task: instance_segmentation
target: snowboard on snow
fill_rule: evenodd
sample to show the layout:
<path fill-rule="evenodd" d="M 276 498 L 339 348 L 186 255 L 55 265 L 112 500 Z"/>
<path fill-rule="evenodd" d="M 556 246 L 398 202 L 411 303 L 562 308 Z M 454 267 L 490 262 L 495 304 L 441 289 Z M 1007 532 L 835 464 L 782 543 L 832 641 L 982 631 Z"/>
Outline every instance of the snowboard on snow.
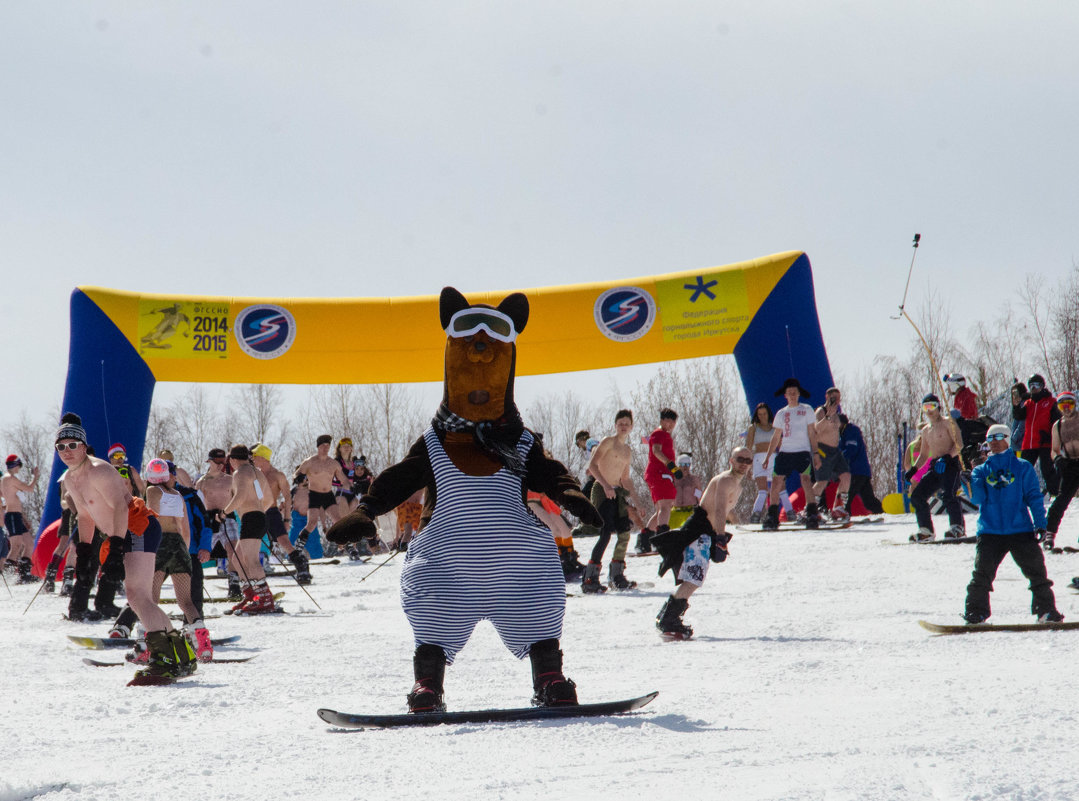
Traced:
<path fill-rule="evenodd" d="M 111 662 L 96 660 L 89 658 L 83 658 L 83 663 L 89 666 L 96 667 L 114 667 L 128 665 L 134 664 L 126 661 L 120 662 Z M 209 663 L 219 664 L 240 663 L 248 662 L 258 655 L 251 655 L 251 656 L 235 658 L 212 658 Z M 206 664 L 201 662 L 199 664 Z"/>
<path fill-rule="evenodd" d="M 922 620 L 918 620 L 919 625 L 925 629 L 935 634 L 946 635 L 991 632 L 1019 632 L 1053 630 L 1066 630 L 1079 628 L 1079 622 L 1075 621 L 1017 624 L 990 624 L 986 623 L 978 624 L 937 624 Z"/>
<path fill-rule="evenodd" d="M 657 696 L 657 691 L 640 697 L 619 701 L 552 707 L 533 707 L 510 709 L 493 709 L 466 711 L 384 715 L 369 715 L 342 713 L 327 709 L 320 709 L 316 712 L 321 719 L 332 726 L 351 729 L 366 728 L 388 728 L 445 724 L 480 723 L 497 723 L 619 715 L 634 711 L 648 704 Z"/>
<path fill-rule="evenodd" d="M 808 529 L 804 523 L 798 523 L 780 522 L 778 532 L 791 531 L 818 531 L 843 530 L 851 528 L 856 524 L 849 520 L 840 523 L 834 522 L 821 522 L 817 529 Z M 777 531 L 772 529 L 764 529 L 761 524 L 739 524 L 732 527 L 741 531 L 755 533 Z"/>
<path fill-rule="evenodd" d="M 110 648 L 132 648 L 137 640 L 130 638 L 101 638 L 67 635 L 68 639 L 76 644 L 89 649 L 98 650 Z M 211 639 L 211 643 L 216 647 L 236 642 L 240 639 L 239 634 L 227 637 Z"/>
<path fill-rule="evenodd" d="M 636 591 L 641 590 L 649 590 L 655 588 L 655 583 L 650 581 L 635 582 L 637 586 L 623 590 L 619 590 L 609 585 L 604 585 L 605 592 L 593 593 L 586 593 L 581 590 L 578 584 L 575 592 L 567 590 L 566 597 L 587 597 L 609 595 L 619 595 L 632 594 Z"/>
<path fill-rule="evenodd" d="M 920 546 L 935 545 L 968 544 L 973 544 L 977 542 L 977 536 L 967 536 L 965 537 L 953 538 L 945 537 L 931 540 L 915 541 L 910 540 L 897 542 L 890 540 L 883 540 L 882 544 L 891 546 L 896 545 L 916 545 Z"/>

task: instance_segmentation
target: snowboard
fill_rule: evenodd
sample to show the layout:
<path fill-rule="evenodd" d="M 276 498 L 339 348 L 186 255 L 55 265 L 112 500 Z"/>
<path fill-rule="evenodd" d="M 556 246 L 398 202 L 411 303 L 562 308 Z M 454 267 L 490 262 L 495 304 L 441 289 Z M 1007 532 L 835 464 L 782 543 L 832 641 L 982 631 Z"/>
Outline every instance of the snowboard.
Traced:
<path fill-rule="evenodd" d="M 326 723 L 339 728 L 388 728 L 445 724 L 480 723 L 498 723 L 618 715 L 634 711 L 648 704 L 657 696 L 657 691 L 637 698 L 619 701 L 552 707 L 533 707 L 509 709 L 501 708 L 469 711 L 382 715 L 367 715 L 343 713 L 327 709 L 318 709 L 317 714 Z"/>
<path fill-rule="evenodd" d="M 904 545 L 916 545 L 920 546 L 933 545 L 968 544 L 973 544 L 977 542 L 977 537 L 973 536 L 968 537 L 954 538 L 940 538 L 932 540 L 920 541 L 902 541 L 898 542 L 889 540 L 883 540 L 881 544 L 893 546 Z"/>
<path fill-rule="evenodd" d="M 642 581 L 637 583 L 635 587 L 624 590 L 616 590 L 611 586 L 605 584 L 606 592 L 596 593 L 585 593 L 581 591 L 579 584 L 574 592 L 566 591 L 566 597 L 596 597 L 606 595 L 621 595 L 632 594 L 636 591 L 641 590 L 649 590 L 655 588 L 655 583 L 650 581 Z"/>
<path fill-rule="evenodd" d="M 692 631 L 685 633 L 666 632 L 660 631 L 659 636 L 666 642 L 680 642 L 692 640 L 693 635 Z"/>
<path fill-rule="evenodd" d="M 990 632 L 1019 632 L 1053 630 L 1065 630 L 1079 628 L 1079 621 L 1068 622 L 1013 624 L 961 624 L 955 625 L 931 623 L 920 619 L 918 623 L 925 629 L 935 634 L 945 635 Z"/>
<path fill-rule="evenodd" d="M 89 658 L 83 658 L 83 663 L 89 666 L 96 667 L 115 667 L 133 664 L 128 662 L 109 662 L 96 660 Z M 212 663 L 220 664 L 237 663 L 243 663 L 254 659 L 257 655 L 237 658 L 214 658 L 209 661 Z M 201 662 L 199 664 L 206 664 Z"/>
<path fill-rule="evenodd" d="M 1079 553 L 1079 548 L 1068 546 L 1061 547 L 1053 547 L 1050 552 L 1054 554 L 1070 554 Z"/>
<path fill-rule="evenodd" d="M 132 648 L 137 640 L 129 638 L 99 638 L 71 635 L 67 635 L 68 639 L 80 646 L 95 650 L 100 650 L 108 648 Z M 230 637 L 211 639 L 212 644 L 216 647 L 236 642 L 241 638 L 238 634 Z"/>

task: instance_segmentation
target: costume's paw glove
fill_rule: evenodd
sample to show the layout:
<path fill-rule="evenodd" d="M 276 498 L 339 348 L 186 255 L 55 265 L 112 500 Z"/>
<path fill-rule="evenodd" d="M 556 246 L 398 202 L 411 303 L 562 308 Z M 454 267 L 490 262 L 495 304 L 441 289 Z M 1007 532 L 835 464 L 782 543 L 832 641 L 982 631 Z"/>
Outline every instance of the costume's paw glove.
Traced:
<path fill-rule="evenodd" d="M 666 463 L 666 467 L 675 479 L 681 479 L 683 476 L 683 472 L 672 460 Z"/>
<path fill-rule="evenodd" d="M 711 535 L 712 541 L 710 551 L 710 561 L 718 563 L 724 562 L 728 555 L 728 550 L 727 546 L 732 536 L 727 533 L 722 534 L 715 534 Z"/>
<path fill-rule="evenodd" d="M 603 524 L 603 518 L 583 493 L 575 489 L 569 489 L 562 493 L 557 502 L 586 525 L 600 528 Z"/>
<path fill-rule="evenodd" d="M 361 505 L 331 526 L 326 533 L 326 538 L 333 543 L 341 545 L 356 543 L 363 539 L 377 537 L 377 528 L 368 514 L 367 509 Z"/>

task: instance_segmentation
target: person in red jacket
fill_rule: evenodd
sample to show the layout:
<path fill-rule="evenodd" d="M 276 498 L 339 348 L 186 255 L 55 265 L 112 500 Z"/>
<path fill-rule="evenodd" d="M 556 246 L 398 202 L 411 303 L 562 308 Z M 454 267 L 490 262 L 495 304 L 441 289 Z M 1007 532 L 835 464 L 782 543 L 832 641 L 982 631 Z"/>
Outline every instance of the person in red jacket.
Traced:
<path fill-rule="evenodd" d="M 1054 467 L 1051 452 L 1051 425 L 1062 416 L 1060 410 L 1056 407 L 1055 398 L 1046 388 L 1045 380 L 1040 374 L 1034 374 L 1027 382 L 1030 394 L 1028 398 L 1017 403 L 1013 395 L 1013 419 L 1026 421 L 1020 456 L 1031 464 L 1038 463 L 1046 486 L 1046 491 L 1052 496 L 1056 496 L 1059 488 L 1059 478 Z"/>
<path fill-rule="evenodd" d="M 943 376 L 953 394 L 953 408 L 957 409 L 963 419 L 972 420 L 978 417 L 977 395 L 966 386 L 965 377 L 957 372 Z"/>

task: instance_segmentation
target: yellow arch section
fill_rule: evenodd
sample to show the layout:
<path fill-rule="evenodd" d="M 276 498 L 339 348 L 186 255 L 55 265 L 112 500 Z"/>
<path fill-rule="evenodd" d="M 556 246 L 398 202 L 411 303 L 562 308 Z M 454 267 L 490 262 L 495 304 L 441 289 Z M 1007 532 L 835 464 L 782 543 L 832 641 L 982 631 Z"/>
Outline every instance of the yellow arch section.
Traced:
<path fill-rule="evenodd" d="M 208 297 L 138 293 L 95 287 L 78 288 L 99 307 L 134 348 L 158 381 L 245 383 L 395 383 L 441 381 L 443 376 L 444 336 L 440 326 L 437 295 L 396 298 L 298 298 Z M 730 353 L 768 296 L 802 252 L 786 252 L 740 263 L 629 280 L 522 289 L 532 307 L 529 320 L 519 339 L 517 375 L 560 373 Z M 626 300 L 626 308 L 637 313 L 626 336 L 612 330 L 599 301 L 606 297 L 617 307 L 621 290 L 643 292 Z M 260 353 L 258 326 L 250 336 L 242 333 L 244 322 L 261 313 L 266 334 L 281 341 Z M 464 292 L 471 302 L 496 305 L 508 292 Z"/>

